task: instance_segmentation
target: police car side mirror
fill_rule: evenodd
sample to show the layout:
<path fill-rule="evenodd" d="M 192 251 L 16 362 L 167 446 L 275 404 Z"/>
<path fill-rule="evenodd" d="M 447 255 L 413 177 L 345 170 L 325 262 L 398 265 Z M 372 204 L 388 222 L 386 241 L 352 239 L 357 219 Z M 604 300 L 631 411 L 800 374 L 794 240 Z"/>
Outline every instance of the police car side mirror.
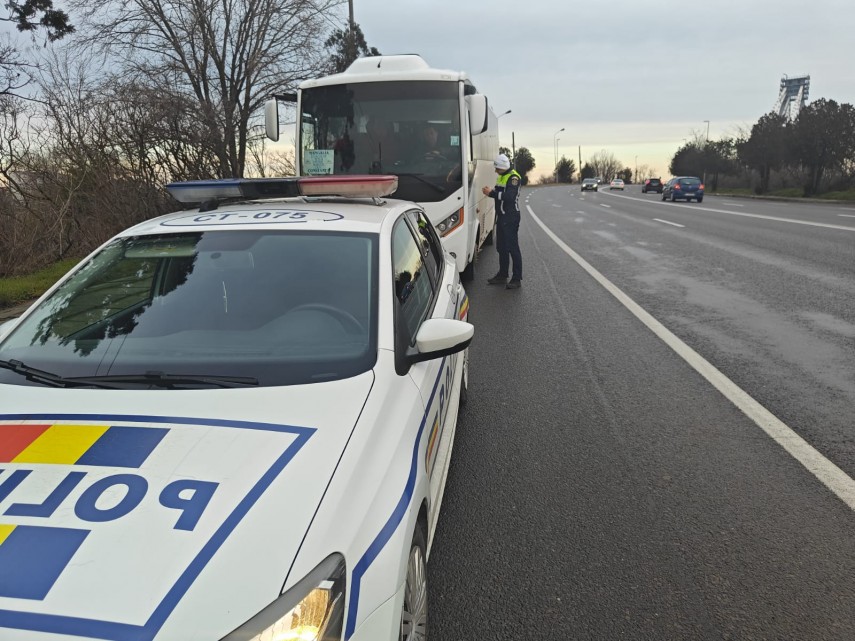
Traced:
<path fill-rule="evenodd" d="M 443 357 L 462 351 L 468 347 L 474 335 L 474 326 L 467 322 L 451 319 L 428 319 L 421 326 L 416 336 L 416 349 L 407 354 L 407 360 L 411 363 L 416 363 Z"/>

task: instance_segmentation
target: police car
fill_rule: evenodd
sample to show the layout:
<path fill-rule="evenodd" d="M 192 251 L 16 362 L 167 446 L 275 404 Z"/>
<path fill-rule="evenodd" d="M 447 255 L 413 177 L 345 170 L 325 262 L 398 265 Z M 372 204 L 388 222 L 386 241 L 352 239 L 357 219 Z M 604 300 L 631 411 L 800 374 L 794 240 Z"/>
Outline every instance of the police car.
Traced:
<path fill-rule="evenodd" d="M 466 396 L 467 348 L 475 330 L 467 321 L 468 301 L 454 265 L 420 207 L 382 198 L 396 189 L 396 177 L 349 177 L 208 181 L 169 185 L 178 200 L 202 205 L 139 224 L 104 244 L 15 321 L 0 328 L 0 640 L 22 641 L 74 639 L 186 641 L 389 640 L 425 638 L 427 619 L 426 561 L 440 508 L 460 402 Z"/>

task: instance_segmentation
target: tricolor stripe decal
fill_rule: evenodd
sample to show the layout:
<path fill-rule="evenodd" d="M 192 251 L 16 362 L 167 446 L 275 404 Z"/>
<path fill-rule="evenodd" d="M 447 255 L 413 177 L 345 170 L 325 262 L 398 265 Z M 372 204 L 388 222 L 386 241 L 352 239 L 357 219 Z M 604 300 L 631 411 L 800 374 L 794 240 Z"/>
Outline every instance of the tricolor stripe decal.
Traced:
<path fill-rule="evenodd" d="M 468 314 L 469 306 L 469 302 L 468 295 L 464 294 L 463 299 L 460 305 L 458 316 L 459 320 L 465 320 Z"/>
<path fill-rule="evenodd" d="M 169 429 L 102 425 L 59 424 L 35 425 L 31 424 L 5 425 L 0 436 L 0 463 L 46 464 L 65 465 L 86 465 L 131 468 L 139 468 L 167 433 Z"/>

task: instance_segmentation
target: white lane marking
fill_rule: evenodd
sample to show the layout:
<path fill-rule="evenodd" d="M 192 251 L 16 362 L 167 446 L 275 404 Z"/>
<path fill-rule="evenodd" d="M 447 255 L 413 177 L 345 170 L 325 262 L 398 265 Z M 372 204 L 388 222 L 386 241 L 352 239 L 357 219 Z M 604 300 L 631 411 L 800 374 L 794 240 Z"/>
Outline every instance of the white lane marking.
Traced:
<path fill-rule="evenodd" d="M 843 210 L 848 211 L 855 211 L 855 208 L 849 207 L 842 207 L 839 209 Z"/>
<path fill-rule="evenodd" d="M 655 218 L 652 220 L 659 222 L 678 227 L 683 228 L 686 226 L 684 225 L 678 224 L 676 223 L 661 219 Z"/>
<path fill-rule="evenodd" d="M 600 202 L 600 206 L 608 208 L 611 208 L 611 206 L 607 204 L 601 203 Z"/>
<path fill-rule="evenodd" d="M 851 218 L 855 218 L 855 215 L 842 214 L 838 214 L 838 216 L 843 217 Z"/>
<path fill-rule="evenodd" d="M 732 202 L 728 201 L 721 201 L 722 204 L 729 206 L 740 207 L 744 207 L 745 205 Z"/>
<path fill-rule="evenodd" d="M 668 202 L 667 207 L 681 207 L 701 211 L 706 211 L 720 213 L 737 216 L 763 219 L 787 223 L 848 231 L 855 232 L 855 227 L 849 227 L 845 226 L 808 221 L 756 214 L 746 213 L 713 208 L 703 204 L 682 204 L 674 202 Z M 650 202 L 645 199 L 609 193 L 609 197 L 625 198 L 642 202 Z"/>
<path fill-rule="evenodd" d="M 581 210 L 577 210 L 576 213 L 579 214 L 585 214 L 587 213 Z"/>
<path fill-rule="evenodd" d="M 855 511 L 855 482 L 833 463 L 826 458 L 784 423 L 739 387 L 699 354 L 682 341 L 651 315 L 606 278 L 548 228 L 536 215 L 531 207 L 527 206 L 528 211 L 534 220 L 555 243 L 668 346 L 768 435 L 848 506 Z"/>

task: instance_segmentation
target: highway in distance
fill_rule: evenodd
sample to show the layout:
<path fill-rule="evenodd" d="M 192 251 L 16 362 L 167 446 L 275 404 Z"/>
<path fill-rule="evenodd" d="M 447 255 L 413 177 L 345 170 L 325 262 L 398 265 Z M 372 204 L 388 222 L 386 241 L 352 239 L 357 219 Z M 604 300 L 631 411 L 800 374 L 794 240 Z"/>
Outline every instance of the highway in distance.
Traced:
<path fill-rule="evenodd" d="M 787 203 L 707 196 L 702 203 L 665 202 L 630 185 L 625 192 L 582 193 L 577 185 L 523 189 L 520 237 L 524 264 L 523 288 L 513 291 L 485 284 L 499 264 L 493 246 L 483 250 L 468 290 L 476 333 L 470 352 L 470 399 L 461 414 L 440 520 L 430 560 L 430 638 L 439 641 L 484 640 L 743 639 L 841 640 L 855 638 L 855 292 L 855 208 L 849 205 Z"/>

